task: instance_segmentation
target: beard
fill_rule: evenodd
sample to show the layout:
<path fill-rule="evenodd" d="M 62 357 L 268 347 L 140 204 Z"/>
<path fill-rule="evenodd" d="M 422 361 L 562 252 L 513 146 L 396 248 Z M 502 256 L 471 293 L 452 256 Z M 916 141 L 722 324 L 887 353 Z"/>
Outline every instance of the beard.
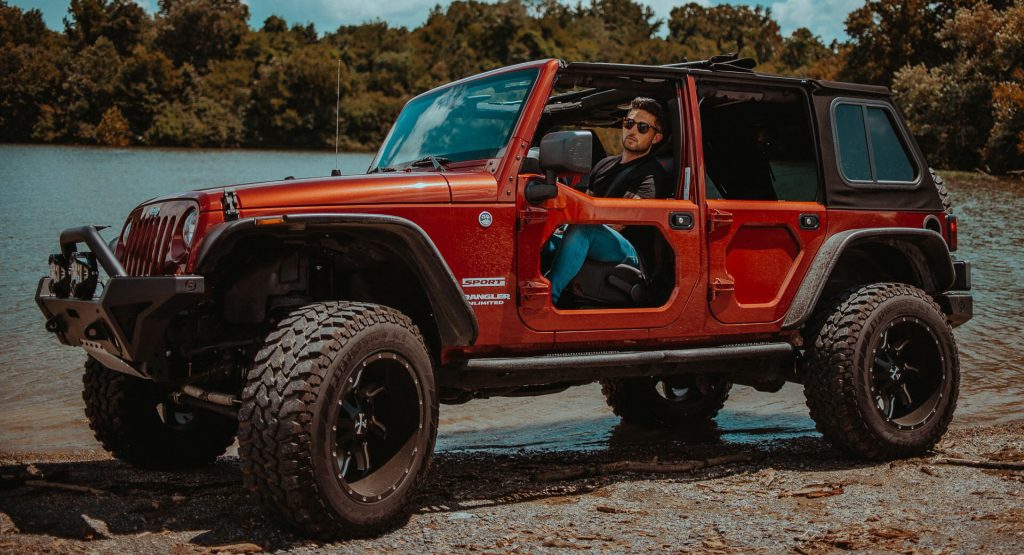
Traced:
<path fill-rule="evenodd" d="M 645 148 L 642 147 L 642 142 L 638 140 L 636 142 L 631 144 L 624 138 L 622 141 L 622 145 L 623 149 L 630 152 L 634 154 L 642 154 L 646 153 L 650 149 L 649 145 Z"/>

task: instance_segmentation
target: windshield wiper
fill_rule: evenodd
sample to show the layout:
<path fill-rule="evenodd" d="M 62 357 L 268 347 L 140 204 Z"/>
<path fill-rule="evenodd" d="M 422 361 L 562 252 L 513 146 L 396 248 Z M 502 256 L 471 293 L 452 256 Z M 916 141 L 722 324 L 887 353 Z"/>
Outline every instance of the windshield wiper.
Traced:
<path fill-rule="evenodd" d="M 378 166 L 369 171 L 368 173 L 372 174 L 373 173 L 380 173 L 393 172 L 398 171 L 394 168 L 388 167 L 382 167 Z"/>
<path fill-rule="evenodd" d="M 432 165 L 435 171 L 439 171 L 442 172 L 446 170 L 445 165 L 450 163 L 450 159 L 442 157 L 427 156 L 409 164 L 409 167 L 424 167 L 428 165 Z"/>

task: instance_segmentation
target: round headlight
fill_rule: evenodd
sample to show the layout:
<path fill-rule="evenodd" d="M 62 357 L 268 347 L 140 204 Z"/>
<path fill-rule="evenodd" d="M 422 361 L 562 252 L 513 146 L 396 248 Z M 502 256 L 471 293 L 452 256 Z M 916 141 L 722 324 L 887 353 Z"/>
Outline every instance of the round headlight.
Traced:
<path fill-rule="evenodd" d="M 185 218 L 183 225 L 182 234 L 183 239 L 186 246 L 191 246 L 197 226 L 199 214 L 197 210 L 191 209 Z"/>

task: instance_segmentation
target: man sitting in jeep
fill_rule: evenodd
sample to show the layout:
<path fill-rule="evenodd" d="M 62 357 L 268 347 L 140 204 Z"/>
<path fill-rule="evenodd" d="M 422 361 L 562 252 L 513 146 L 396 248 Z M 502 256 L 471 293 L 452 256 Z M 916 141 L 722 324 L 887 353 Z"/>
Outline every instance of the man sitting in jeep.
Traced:
<path fill-rule="evenodd" d="M 663 109 L 655 99 L 638 97 L 632 100 L 628 114 L 622 123 L 622 155 L 604 158 L 594 166 L 589 176 L 587 194 L 596 197 L 642 199 L 661 197 L 668 185 L 669 177 L 652 153 L 652 149 L 664 139 Z M 612 263 L 623 263 L 635 266 L 639 264 L 636 248 L 620 233 L 622 226 L 603 224 L 576 224 L 568 226 L 563 235 L 553 235 L 546 248 L 555 252 L 547 277 L 551 282 L 552 302 L 557 305 L 563 291 L 580 270 L 586 259 Z"/>

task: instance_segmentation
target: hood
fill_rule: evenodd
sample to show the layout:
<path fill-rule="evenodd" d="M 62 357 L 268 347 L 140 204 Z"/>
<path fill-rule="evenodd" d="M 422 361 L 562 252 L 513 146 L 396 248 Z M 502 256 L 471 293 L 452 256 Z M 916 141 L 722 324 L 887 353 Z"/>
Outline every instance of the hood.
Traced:
<path fill-rule="evenodd" d="M 385 204 L 434 204 L 451 202 L 451 192 L 447 181 L 442 174 L 424 172 L 420 173 L 388 173 L 350 176 L 295 179 L 217 187 L 195 191 L 188 195 L 199 201 L 202 210 L 221 210 L 223 194 L 226 189 L 232 189 L 236 194 L 239 206 L 244 209 L 350 205 Z M 174 199 L 181 199 L 181 194 L 152 200 L 144 204 L 163 202 Z"/>

